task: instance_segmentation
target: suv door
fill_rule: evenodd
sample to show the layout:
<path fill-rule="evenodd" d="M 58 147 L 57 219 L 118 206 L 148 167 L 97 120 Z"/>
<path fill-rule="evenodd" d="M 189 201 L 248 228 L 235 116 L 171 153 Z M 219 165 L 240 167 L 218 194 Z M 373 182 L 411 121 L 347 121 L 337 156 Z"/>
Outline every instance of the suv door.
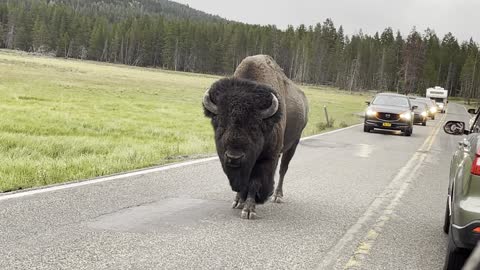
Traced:
<path fill-rule="evenodd" d="M 480 108 L 478 113 L 475 117 L 475 119 L 470 127 L 469 126 L 470 133 L 467 137 L 458 142 L 458 146 L 452 158 L 450 170 L 450 176 L 449 195 L 452 188 L 453 181 L 459 170 L 461 166 L 461 162 L 466 158 L 466 155 L 470 155 L 471 146 L 472 142 L 472 139 L 478 137 L 474 134 L 480 133 Z"/>
<path fill-rule="evenodd" d="M 465 199 L 468 195 L 470 188 L 471 173 L 470 172 L 473 161 L 474 161 L 479 144 L 480 132 L 480 120 L 479 113 L 476 114 L 475 120 L 470 128 L 470 134 L 461 140 L 452 160 L 450 175 L 449 196 L 450 196 L 452 212 L 456 212 L 455 208 L 459 206 L 461 201 Z M 452 221 L 459 221 L 454 214 Z"/>

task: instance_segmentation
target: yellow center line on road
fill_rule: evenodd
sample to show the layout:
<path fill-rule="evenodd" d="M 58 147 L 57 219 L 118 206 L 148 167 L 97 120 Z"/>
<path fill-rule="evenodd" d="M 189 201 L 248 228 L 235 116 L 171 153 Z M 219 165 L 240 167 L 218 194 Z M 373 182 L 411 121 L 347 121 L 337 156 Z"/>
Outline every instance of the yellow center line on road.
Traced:
<path fill-rule="evenodd" d="M 442 118 L 420 148 L 409 161 L 405 167 L 398 173 L 396 177 L 397 179 L 400 175 L 404 180 L 403 184 L 395 195 L 390 203 L 384 210 L 371 229 L 367 233 L 343 269 L 354 269 L 362 264 L 360 263 L 364 261 L 369 254 L 378 237 L 381 233 L 386 224 L 390 219 L 401 199 L 411 183 L 416 179 L 417 172 L 422 166 L 439 132 L 446 117 L 446 112 Z M 402 173 L 404 170 L 409 173 Z"/>
<path fill-rule="evenodd" d="M 351 251 L 352 246 L 357 239 L 363 239 L 353 252 L 353 254 L 348 261 L 342 268 L 345 269 L 353 269 L 361 264 L 361 263 L 367 256 L 386 223 L 390 218 L 395 208 L 411 183 L 415 180 L 416 172 L 421 168 L 434 141 L 445 120 L 447 113 L 445 113 L 421 146 L 404 166 L 400 170 L 380 195 L 377 196 L 364 213 L 357 221 L 354 225 L 352 225 L 342 237 L 324 256 L 323 260 L 318 267 L 318 269 L 338 269 L 338 266 L 341 262 L 342 258 Z M 359 238 L 359 234 L 365 231 L 365 227 L 367 232 L 363 238 Z"/>

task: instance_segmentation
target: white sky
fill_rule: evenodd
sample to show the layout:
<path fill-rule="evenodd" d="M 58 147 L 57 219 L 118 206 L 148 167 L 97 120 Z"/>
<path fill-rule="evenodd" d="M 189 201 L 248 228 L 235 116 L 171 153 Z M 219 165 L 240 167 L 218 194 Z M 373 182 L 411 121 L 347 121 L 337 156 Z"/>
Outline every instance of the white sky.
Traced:
<path fill-rule="evenodd" d="M 253 24 L 273 24 L 282 29 L 290 24 L 296 26 L 300 24 L 311 25 L 321 22 L 330 17 L 334 22 L 336 27 L 343 25 L 346 34 L 358 33 L 359 29 L 368 34 L 373 34 L 377 31 L 382 32 L 388 25 L 395 30 L 400 30 L 405 37 L 414 25 L 422 33 L 428 27 L 433 28 L 442 39 L 444 34 L 451 32 L 461 41 L 468 40 L 471 36 L 478 42 L 480 38 L 480 0 L 327 0 L 296 0 L 290 1 L 282 0 L 174 0 L 196 9 L 228 19 Z"/>

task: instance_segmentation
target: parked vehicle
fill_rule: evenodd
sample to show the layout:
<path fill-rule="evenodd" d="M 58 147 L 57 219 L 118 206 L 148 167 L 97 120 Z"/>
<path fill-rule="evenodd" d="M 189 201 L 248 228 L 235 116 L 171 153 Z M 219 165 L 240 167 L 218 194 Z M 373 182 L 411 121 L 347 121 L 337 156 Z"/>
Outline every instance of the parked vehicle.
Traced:
<path fill-rule="evenodd" d="M 426 126 L 427 121 L 428 117 L 428 108 L 426 103 L 420 100 L 416 99 L 412 100 L 410 100 L 412 105 L 418 107 L 412 111 L 414 111 L 414 116 L 413 120 L 414 124 L 420 123 L 422 126 Z"/>
<path fill-rule="evenodd" d="M 469 254 L 480 239 L 480 130 L 480 114 L 473 109 L 468 112 L 476 115 L 475 119 L 468 130 L 464 122 L 454 121 L 448 121 L 444 127 L 444 131 L 449 134 L 456 135 L 468 135 L 460 141 L 457 149 L 453 156 L 451 163 L 444 225 L 443 229 L 445 233 L 448 233 L 449 239 L 444 269 L 461 269 Z"/>
<path fill-rule="evenodd" d="M 433 87 L 435 88 L 428 88 L 426 91 L 426 97 L 431 99 L 434 100 L 437 105 L 438 109 L 441 113 L 445 113 L 447 104 L 448 102 L 448 90 L 438 86 Z"/>
<path fill-rule="evenodd" d="M 365 113 L 364 132 L 369 132 L 375 129 L 379 129 L 398 130 L 402 131 L 405 136 L 411 136 L 413 129 L 413 122 L 414 114 L 413 110 L 417 108 L 416 106 L 412 106 L 407 96 L 398 94 L 386 93 L 380 93 L 375 96 L 372 101 L 366 103 L 369 105 Z"/>

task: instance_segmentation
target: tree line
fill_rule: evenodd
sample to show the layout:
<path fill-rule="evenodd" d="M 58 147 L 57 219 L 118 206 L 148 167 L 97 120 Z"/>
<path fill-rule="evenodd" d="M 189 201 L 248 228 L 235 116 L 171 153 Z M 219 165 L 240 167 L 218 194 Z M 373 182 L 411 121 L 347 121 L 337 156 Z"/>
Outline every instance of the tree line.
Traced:
<path fill-rule="evenodd" d="M 345 35 L 342 27 L 336 27 L 330 18 L 313 26 L 302 25 L 281 30 L 272 25 L 264 26 L 252 25 L 229 21 L 194 10 L 183 5 L 164 0 L 105 0 L 101 1 L 93 0 L 0 0 L 0 47 L 54 55 L 58 57 L 85 59 L 139 66 L 159 67 L 170 70 L 230 75 L 244 57 L 256 54 L 267 54 L 272 56 L 291 79 L 302 83 L 330 85 L 351 91 L 374 90 L 424 94 L 426 88 L 438 85 L 450 90 L 453 95 L 469 98 L 480 98 L 479 46 L 472 40 L 461 42 L 450 33 L 440 38 L 431 28 L 420 34 L 415 28 L 405 37 L 389 28 L 371 35 L 360 33 L 349 36 Z"/>

